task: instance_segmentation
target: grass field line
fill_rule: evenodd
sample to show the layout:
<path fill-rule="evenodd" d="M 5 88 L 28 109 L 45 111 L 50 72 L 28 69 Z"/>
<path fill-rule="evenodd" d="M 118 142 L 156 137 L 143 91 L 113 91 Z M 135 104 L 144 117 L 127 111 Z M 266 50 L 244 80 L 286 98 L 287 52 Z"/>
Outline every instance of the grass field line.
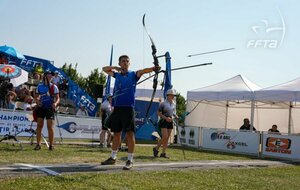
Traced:
<path fill-rule="evenodd" d="M 282 165 L 280 166 L 287 165 L 291 165 L 291 163 L 287 161 L 277 161 L 255 160 L 234 160 L 230 161 L 226 160 L 203 160 L 201 161 L 190 161 L 168 162 L 160 162 L 142 163 L 140 162 L 134 163 L 134 167 L 150 167 L 154 166 L 158 167 L 160 166 L 164 167 L 173 166 L 208 166 L 237 166 L 250 167 L 254 165 L 258 165 L 256 166 L 263 165 L 267 166 Z M 19 163 L 15 163 L 14 166 L 20 166 L 19 169 L 37 169 L 41 171 L 43 171 L 50 174 L 51 175 L 56 175 L 60 174 L 48 168 L 62 168 L 95 167 L 101 168 L 108 167 L 106 168 L 117 167 L 121 167 L 124 165 L 122 164 L 109 165 L 105 165 L 90 163 L 92 164 L 85 163 L 79 164 L 81 163 L 72 164 L 74 163 L 66 164 L 46 164 L 38 165 Z M 9 170 L 14 169 L 11 167 L 0 167 L 0 170 Z"/>
<path fill-rule="evenodd" d="M 0 178 L 7 176 L 13 177 L 28 176 L 37 176 L 41 175 L 56 176 L 64 176 L 67 174 L 78 174 L 84 172 L 109 173 L 114 173 L 123 172 L 124 163 L 119 163 L 115 165 L 102 165 L 98 163 L 82 163 L 48 164 L 40 164 L 18 163 L 14 163 L 9 165 L 0 166 Z M 287 166 L 291 166 L 294 164 L 290 162 L 278 161 L 254 160 L 230 160 L 232 161 L 224 160 L 201 160 L 197 161 L 182 161 L 176 162 L 172 161 L 168 162 L 156 162 L 146 163 L 140 162 L 134 163 L 133 171 L 150 171 L 170 171 L 175 170 L 180 171 L 192 169 L 197 170 L 217 169 L 240 168 L 262 168 L 277 167 L 281 168 Z"/>
<path fill-rule="evenodd" d="M 0 170 L 13 170 L 15 168 L 7 167 L 0 167 Z"/>
<path fill-rule="evenodd" d="M 48 174 L 54 176 L 58 176 L 62 174 L 59 173 L 44 167 L 30 164 L 17 163 L 14 165 L 24 166 L 30 168 L 39 170 L 44 172 Z"/>

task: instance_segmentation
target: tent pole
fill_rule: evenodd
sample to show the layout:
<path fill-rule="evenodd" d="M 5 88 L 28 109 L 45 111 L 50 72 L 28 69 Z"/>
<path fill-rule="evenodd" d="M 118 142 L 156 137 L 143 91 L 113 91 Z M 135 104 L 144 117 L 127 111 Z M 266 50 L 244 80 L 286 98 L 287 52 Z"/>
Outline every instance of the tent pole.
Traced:
<path fill-rule="evenodd" d="M 251 117 L 250 122 L 251 126 L 250 127 L 250 131 L 253 131 L 253 127 L 254 123 L 253 125 L 254 119 L 254 110 L 255 104 L 254 100 L 251 100 Z"/>
<path fill-rule="evenodd" d="M 227 124 L 228 116 L 228 112 L 229 104 L 227 99 L 226 104 L 226 111 L 225 115 L 226 113 L 225 120 L 225 130 L 227 130 Z"/>
<path fill-rule="evenodd" d="M 291 117 L 292 111 L 292 102 L 290 102 L 289 109 L 289 114 L 288 127 L 288 134 L 291 134 L 291 123 L 292 115 Z"/>

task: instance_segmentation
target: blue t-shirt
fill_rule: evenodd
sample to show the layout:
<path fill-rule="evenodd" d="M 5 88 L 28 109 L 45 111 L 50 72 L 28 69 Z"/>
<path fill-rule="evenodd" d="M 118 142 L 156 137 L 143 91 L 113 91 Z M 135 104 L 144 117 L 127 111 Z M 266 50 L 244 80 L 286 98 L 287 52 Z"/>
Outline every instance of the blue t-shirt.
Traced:
<path fill-rule="evenodd" d="M 40 83 L 37 88 L 36 91 L 40 96 L 40 101 L 42 105 L 43 108 L 48 109 L 52 108 L 53 99 L 53 95 L 58 93 L 58 89 L 56 85 L 51 83 L 50 86 L 50 90 L 52 94 L 52 97 L 50 94 L 48 85 L 43 84 L 45 83 Z"/>
<path fill-rule="evenodd" d="M 113 107 L 134 107 L 135 103 L 135 98 L 136 84 L 139 79 L 134 71 L 129 71 L 125 74 L 123 74 L 115 72 L 113 76 L 115 79 L 114 91 L 112 103 Z"/>

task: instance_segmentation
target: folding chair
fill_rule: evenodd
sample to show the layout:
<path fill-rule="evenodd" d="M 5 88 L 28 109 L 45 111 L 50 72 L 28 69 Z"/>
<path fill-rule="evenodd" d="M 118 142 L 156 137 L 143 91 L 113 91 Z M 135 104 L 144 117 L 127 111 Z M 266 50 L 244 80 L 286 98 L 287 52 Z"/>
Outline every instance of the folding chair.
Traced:
<path fill-rule="evenodd" d="M 22 150 L 22 148 L 23 148 L 21 143 L 16 137 L 20 132 L 19 133 L 17 129 L 19 128 L 17 126 L 13 126 L 13 128 L 12 130 L 10 126 L 9 129 L 9 130 L 8 134 L 5 134 L 1 140 L 0 138 L 0 142 L 4 141 L 5 140 L 13 140 L 19 144 Z M 14 111 L 15 113 L 15 108 Z M 14 135 L 13 133 L 14 131 Z"/>
<path fill-rule="evenodd" d="M 4 135 L 2 139 L 0 139 L 0 143 L 1 142 L 5 140 L 13 140 L 17 142 L 20 146 L 21 150 L 23 148 L 21 142 L 16 138 L 17 134 L 17 130 L 15 130 L 15 134 L 13 136 L 9 130 L 9 133 Z M 17 126 L 13 127 L 16 128 L 17 128 Z"/>

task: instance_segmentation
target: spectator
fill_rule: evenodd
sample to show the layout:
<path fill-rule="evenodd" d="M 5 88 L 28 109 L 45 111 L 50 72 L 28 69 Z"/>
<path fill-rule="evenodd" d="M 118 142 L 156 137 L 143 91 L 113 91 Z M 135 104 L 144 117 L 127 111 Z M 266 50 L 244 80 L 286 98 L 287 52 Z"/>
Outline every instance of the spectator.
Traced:
<path fill-rule="evenodd" d="M 101 109 L 100 107 L 101 113 L 102 129 L 100 135 L 100 147 L 107 147 L 107 145 L 110 146 L 111 137 L 111 133 L 108 128 L 109 128 L 108 123 L 110 123 L 106 121 L 108 121 L 108 118 L 112 111 L 112 105 L 111 107 L 112 101 L 112 95 L 110 94 L 108 94 L 106 99 L 101 105 Z M 107 139 L 106 137 L 107 135 Z"/>
<path fill-rule="evenodd" d="M 31 95 L 30 91 L 28 90 L 26 86 L 23 86 L 23 87 L 16 89 L 17 96 L 19 100 L 19 101 L 23 102 L 27 102 L 28 100 L 33 98 Z"/>
<path fill-rule="evenodd" d="M 54 78 L 53 76 L 52 82 L 59 87 L 59 86 L 61 82 L 61 78 L 59 76 L 59 72 L 57 71 L 54 72 Z"/>
<path fill-rule="evenodd" d="M 63 98 L 67 97 L 68 86 L 68 82 L 67 79 L 63 79 L 62 83 L 59 85 L 60 95 L 61 98 Z"/>
<path fill-rule="evenodd" d="M 280 134 L 279 129 L 278 131 L 277 126 L 278 125 L 274 124 L 273 123 L 272 128 L 271 127 L 268 131 L 269 134 Z"/>
<path fill-rule="evenodd" d="M 0 64 L 8 64 L 8 61 L 5 55 L 0 53 Z"/>
<path fill-rule="evenodd" d="M 244 118 L 243 122 L 244 120 L 244 124 L 240 127 L 240 130 L 251 130 L 251 126 L 250 122 L 248 118 Z M 256 131 L 255 127 L 253 125 L 253 131 Z"/>
<path fill-rule="evenodd" d="M 24 110 L 28 111 L 32 111 L 33 110 L 32 103 L 33 105 L 33 100 L 34 100 L 32 96 L 28 96 L 28 97 L 24 103 Z"/>
<path fill-rule="evenodd" d="M 78 110 L 76 114 L 76 116 L 88 116 L 88 112 L 83 104 L 80 104 L 80 108 Z"/>
<path fill-rule="evenodd" d="M 43 76 L 44 70 L 41 63 L 36 63 L 33 73 L 34 75 L 34 79 L 36 79 L 40 81 L 41 80 Z"/>
<path fill-rule="evenodd" d="M 7 98 L 8 92 L 12 90 L 13 88 L 13 84 L 8 81 L 10 80 L 1 80 L 0 78 L 0 107 L 3 108 L 8 108 L 8 100 Z"/>
<path fill-rule="evenodd" d="M 7 96 L 8 105 L 8 109 L 15 109 L 15 103 L 17 98 L 17 94 L 16 94 L 14 89 L 12 89 L 8 91 Z"/>

